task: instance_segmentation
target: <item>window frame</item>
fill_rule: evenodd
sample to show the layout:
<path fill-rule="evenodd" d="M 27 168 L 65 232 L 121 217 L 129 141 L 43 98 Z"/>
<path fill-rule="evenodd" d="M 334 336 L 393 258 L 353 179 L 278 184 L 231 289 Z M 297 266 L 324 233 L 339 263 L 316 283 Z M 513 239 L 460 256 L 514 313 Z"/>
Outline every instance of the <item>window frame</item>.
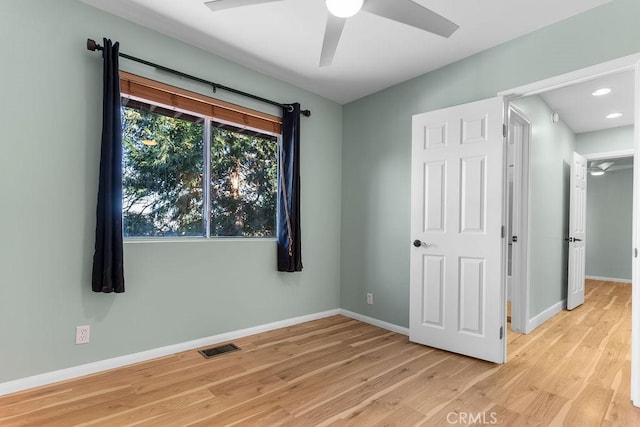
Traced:
<path fill-rule="evenodd" d="M 203 236 L 152 236 L 148 237 L 140 236 L 124 236 L 124 241 L 137 242 L 197 241 L 248 240 L 275 241 L 277 237 L 278 220 L 276 211 L 273 236 L 211 236 L 211 193 L 209 188 L 211 179 L 211 140 L 213 123 L 227 124 L 241 129 L 245 129 L 269 136 L 275 137 L 278 153 L 281 143 L 281 136 L 282 118 L 169 85 L 126 72 L 120 70 L 120 98 L 126 98 L 161 107 L 170 110 L 202 118 L 203 124 Z M 279 175 L 280 167 L 279 156 L 276 154 L 277 169 Z"/>

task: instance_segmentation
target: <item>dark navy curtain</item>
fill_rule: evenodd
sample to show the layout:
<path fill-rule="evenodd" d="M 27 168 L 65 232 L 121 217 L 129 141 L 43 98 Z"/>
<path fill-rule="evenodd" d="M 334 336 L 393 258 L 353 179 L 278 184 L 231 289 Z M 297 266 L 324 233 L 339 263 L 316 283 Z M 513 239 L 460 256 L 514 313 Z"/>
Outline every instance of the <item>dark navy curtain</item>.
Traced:
<path fill-rule="evenodd" d="M 122 204 L 122 148 L 120 100 L 119 67 L 118 63 L 119 43 L 112 44 L 111 40 L 105 38 L 103 46 L 103 115 L 99 182 L 96 221 L 95 249 L 93 261 L 92 282 L 92 291 L 108 293 L 114 292 L 119 293 L 125 292 L 123 257 Z"/>
<path fill-rule="evenodd" d="M 278 271 L 291 272 L 302 271 L 300 219 L 300 104 L 296 103 L 283 107 L 282 142 L 279 152 L 280 162 L 278 185 L 278 206 L 277 263 Z"/>

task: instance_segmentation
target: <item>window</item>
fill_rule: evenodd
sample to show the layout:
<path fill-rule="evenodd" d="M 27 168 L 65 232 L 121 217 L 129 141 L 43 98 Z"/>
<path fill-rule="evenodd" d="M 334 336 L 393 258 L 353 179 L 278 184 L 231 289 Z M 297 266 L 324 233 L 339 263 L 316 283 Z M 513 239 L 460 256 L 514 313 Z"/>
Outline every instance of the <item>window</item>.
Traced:
<path fill-rule="evenodd" d="M 246 128 L 205 115 L 129 95 L 123 89 L 122 108 L 123 134 L 123 222 L 125 237 L 188 237 L 193 236 L 216 237 L 270 237 L 276 235 L 277 169 L 277 138 L 273 132 L 267 133 L 255 128 Z"/>

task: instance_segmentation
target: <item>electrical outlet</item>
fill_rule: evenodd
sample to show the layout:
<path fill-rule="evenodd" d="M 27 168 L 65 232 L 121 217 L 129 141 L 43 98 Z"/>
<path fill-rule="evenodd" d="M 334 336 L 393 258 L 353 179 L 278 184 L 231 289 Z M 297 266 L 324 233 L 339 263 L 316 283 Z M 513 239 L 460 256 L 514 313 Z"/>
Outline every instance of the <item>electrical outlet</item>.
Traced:
<path fill-rule="evenodd" d="M 76 344 L 85 344 L 89 343 L 90 335 L 90 327 L 89 325 L 85 325 L 83 326 L 77 326 L 76 329 Z"/>
<path fill-rule="evenodd" d="M 366 300 L 368 305 L 372 305 L 373 303 L 373 293 L 367 293 L 366 296 Z"/>

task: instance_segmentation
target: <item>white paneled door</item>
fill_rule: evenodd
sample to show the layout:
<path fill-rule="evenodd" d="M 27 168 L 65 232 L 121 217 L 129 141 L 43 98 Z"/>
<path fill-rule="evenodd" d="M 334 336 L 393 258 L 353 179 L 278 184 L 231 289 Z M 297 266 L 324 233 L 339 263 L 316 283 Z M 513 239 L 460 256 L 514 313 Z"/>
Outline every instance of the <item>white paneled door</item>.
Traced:
<path fill-rule="evenodd" d="M 504 151 L 502 103 L 499 97 L 413 116 L 412 141 L 412 182 L 410 282 L 410 341 L 498 363 L 505 362 L 506 346 L 504 336 L 505 312 L 503 290 L 503 197 Z"/>
<path fill-rule="evenodd" d="M 586 207 L 587 163 L 585 158 L 574 152 L 571 170 L 570 187 L 570 198 L 569 237 L 568 236 L 569 248 L 568 279 L 567 302 L 567 309 L 571 310 L 583 304 L 584 300 L 585 269 Z"/>

